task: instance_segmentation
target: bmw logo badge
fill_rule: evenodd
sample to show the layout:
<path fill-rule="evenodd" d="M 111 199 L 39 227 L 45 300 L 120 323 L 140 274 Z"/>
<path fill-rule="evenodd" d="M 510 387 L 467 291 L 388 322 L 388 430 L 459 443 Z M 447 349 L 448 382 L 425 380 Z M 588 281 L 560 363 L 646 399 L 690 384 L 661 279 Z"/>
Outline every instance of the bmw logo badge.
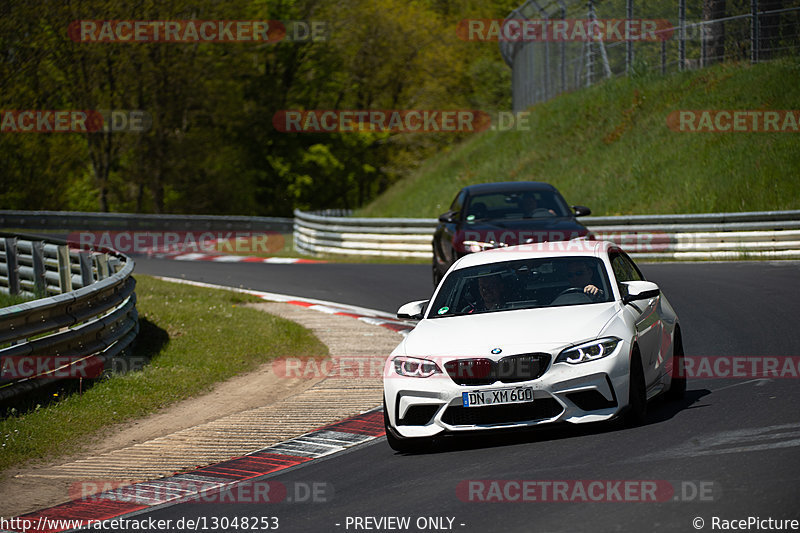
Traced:
<path fill-rule="evenodd" d="M 495 348 L 491 350 L 491 353 L 497 355 L 495 354 L 500 354 L 502 351 L 502 349 L 500 348 Z"/>

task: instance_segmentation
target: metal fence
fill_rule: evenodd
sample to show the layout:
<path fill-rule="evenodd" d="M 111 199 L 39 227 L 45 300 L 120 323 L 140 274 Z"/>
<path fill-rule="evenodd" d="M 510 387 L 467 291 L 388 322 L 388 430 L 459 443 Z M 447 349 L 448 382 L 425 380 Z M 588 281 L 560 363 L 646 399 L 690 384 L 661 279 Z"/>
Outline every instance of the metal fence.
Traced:
<path fill-rule="evenodd" d="M 530 37 L 512 37 L 500 42 L 501 55 L 512 70 L 512 106 L 514 111 L 520 111 L 564 92 L 586 87 L 613 76 L 655 72 L 663 74 L 690 69 L 702 68 L 722 61 L 744 61 L 757 62 L 800 53 L 800 3 L 796 0 L 697 0 L 689 2 L 682 0 L 528 0 L 506 18 L 505 25 L 534 21 L 550 24 L 560 20 L 642 20 L 665 21 L 653 32 L 657 38 L 650 40 L 619 40 L 599 39 L 571 40 Z"/>
<path fill-rule="evenodd" d="M 800 258 L 800 211 L 763 212 L 585 217 L 580 219 L 598 239 L 614 241 L 636 258 L 694 260 L 764 258 L 787 259 Z M 314 255 L 320 254 L 432 258 L 432 235 L 438 220 L 429 219 L 353 218 L 295 211 L 294 245 L 298 251 Z"/>
<path fill-rule="evenodd" d="M 236 216 L 148 214 L 128 213 L 73 212 L 55 211 L 25 211 L 3 210 L 0 213 L 0 228 L 9 228 L 31 230 L 128 230 L 193 231 L 216 230 L 239 231 L 273 231 L 288 233 L 292 231 L 292 218 Z"/>
<path fill-rule="evenodd" d="M 0 380 L 0 400 L 16 396 L 65 376 L 80 377 L 70 372 L 69 367 L 91 367 L 100 371 L 129 354 L 139 329 L 134 280 L 132 274 L 134 263 L 125 255 L 110 251 L 72 249 L 63 241 L 0 233 L 0 293 L 39 298 L 0 309 L 0 366 L 3 370 Z M 22 361 L 31 372 L 22 375 L 7 369 L 22 368 Z"/>

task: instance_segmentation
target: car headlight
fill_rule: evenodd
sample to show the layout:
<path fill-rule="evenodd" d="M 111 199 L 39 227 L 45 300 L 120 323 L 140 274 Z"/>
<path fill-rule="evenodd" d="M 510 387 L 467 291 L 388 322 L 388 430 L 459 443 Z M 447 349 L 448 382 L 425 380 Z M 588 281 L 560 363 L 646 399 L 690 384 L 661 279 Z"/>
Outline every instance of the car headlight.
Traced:
<path fill-rule="evenodd" d="M 425 378 L 441 372 L 441 370 L 435 362 L 424 359 L 403 356 L 399 356 L 393 359 L 395 372 L 400 375 L 410 377 L 414 377 Z"/>
<path fill-rule="evenodd" d="M 557 357 L 555 362 L 565 362 L 571 364 L 576 364 L 596 360 L 608 356 L 614 351 L 621 339 L 614 337 L 609 337 L 592 341 L 568 348 L 562 351 Z"/>
<path fill-rule="evenodd" d="M 491 249 L 507 247 L 508 243 L 492 241 L 487 242 L 471 240 L 465 240 L 462 244 L 466 250 L 474 253 Z"/>

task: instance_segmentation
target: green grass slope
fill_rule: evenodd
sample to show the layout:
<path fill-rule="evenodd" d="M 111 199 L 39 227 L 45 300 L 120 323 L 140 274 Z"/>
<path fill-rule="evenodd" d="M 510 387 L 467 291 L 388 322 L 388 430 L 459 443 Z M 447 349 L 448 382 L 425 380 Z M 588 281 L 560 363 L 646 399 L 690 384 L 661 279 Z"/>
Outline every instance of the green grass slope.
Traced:
<path fill-rule="evenodd" d="M 648 75 L 642 77 L 614 79 L 587 89 L 565 94 L 530 109 L 530 131 L 483 132 L 424 162 L 416 173 L 399 182 L 356 214 L 363 216 L 433 217 L 445 211 L 459 187 L 480 182 L 529 180 L 546 181 L 558 187 L 569 203 L 588 205 L 598 215 L 748 211 L 800 208 L 800 132 L 675 132 L 667 126 L 667 115 L 678 110 L 800 110 L 800 60 L 794 58 L 759 64 L 726 64 L 703 70 L 666 76 Z"/>

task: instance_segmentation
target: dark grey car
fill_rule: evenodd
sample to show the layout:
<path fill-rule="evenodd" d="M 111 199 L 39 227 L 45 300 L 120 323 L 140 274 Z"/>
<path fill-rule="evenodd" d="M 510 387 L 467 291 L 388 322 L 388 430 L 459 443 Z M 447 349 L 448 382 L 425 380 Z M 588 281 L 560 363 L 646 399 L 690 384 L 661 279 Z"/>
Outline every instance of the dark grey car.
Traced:
<path fill-rule="evenodd" d="M 467 186 L 459 191 L 447 212 L 441 215 L 433 239 L 433 282 L 437 285 L 449 267 L 459 258 L 466 254 L 491 248 L 538 242 L 563 241 L 588 235 L 590 231 L 575 218 L 591 214 L 590 208 L 582 206 L 569 206 L 557 189 L 548 183 L 524 181 L 490 183 Z"/>

